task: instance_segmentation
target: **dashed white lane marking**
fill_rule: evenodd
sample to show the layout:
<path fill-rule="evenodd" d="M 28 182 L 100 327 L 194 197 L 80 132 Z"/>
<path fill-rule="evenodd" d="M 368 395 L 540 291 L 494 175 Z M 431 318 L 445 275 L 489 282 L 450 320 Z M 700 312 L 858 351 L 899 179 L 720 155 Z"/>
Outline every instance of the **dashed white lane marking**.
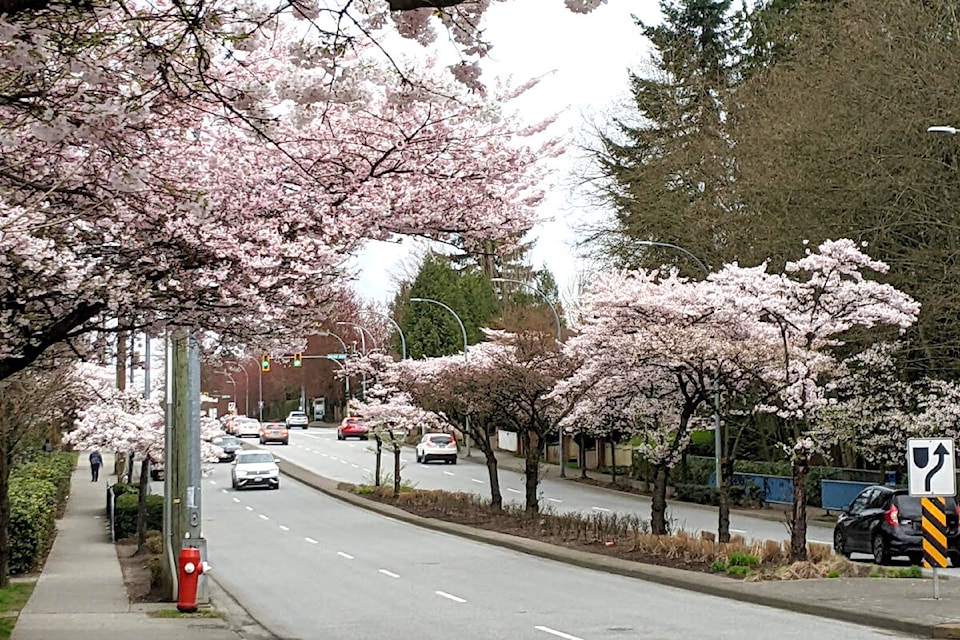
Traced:
<path fill-rule="evenodd" d="M 542 626 L 535 626 L 534 629 L 568 640 L 583 640 L 576 636 L 552 629 L 548 627 Z"/>
<path fill-rule="evenodd" d="M 405 462 L 409 462 L 409 459 L 403 456 L 400 457 L 401 461 Z"/>
<path fill-rule="evenodd" d="M 218 483 L 214 480 L 212 480 L 211 479 L 210 484 L 215 485 Z"/>
<path fill-rule="evenodd" d="M 235 497 L 234 496 L 233 500 L 235 503 L 239 503 L 240 501 L 240 499 Z"/>
<path fill-rule="evenodd" d="M 322 453 L 321 451 L 321 455 L 324 457 L 329 457 L 327 458 L 331 457 L 326 453 Z"/>
<path fill-rule="evenodd" d="M 351 560 L 355 557 L 351 555 L 343 552 L 337 551 L 337 555 L 346 559 Z"/>
<path fill-rule="evenodd" d="M 359 465 L 351 463 L 351 467 L 356 468 L 354 469 L 358 469 L 360 468 Z"/>
<path fill-rule="evenodd" d="M 336 461 L 340 459 L 338 458 L 333 456 L 329 456 L 331 460 Z"/>
<path fill-rule="evenodd" d="M 728 530 L 732 533 L 743 534 L 748 533 L 746 532 L 748 531 L 744 530 L 735 529 L 732 528 Z"/>
<path fill-rule="evenodd" d="M 519 490 L 511 488 L 507 488 L 507 491 L 515 493 L 523 493 Z"/>
<path fill-rule="evenodd" d="M 558 503 L 562 503 L 562 500 L 554 498 L 548 498 L 548 501 Z"/>
<path fill-rule="evenodd" d="M 245 509 L 249 511 L 253 511 L 253 508 L 250 506 L 246 506 Z"/>
<path fill-rule="evenodd" d="M 221 489 L 221 492 L 226 494 L 227 493 L 229 492 L 225 489 Z"/>
<path fill-rule="evenodd" d="M 283 525 L 280 525 L 279 528 L 283 531 L 289 531 L 289 528 Z"/>
<path fill-rule="evenodd" d="M 348 461 L 344 460 L 341 459 L 340 461 L 341 463 L 347 465 L 345 464 L 349 464 Z"/>
<path fill-rule="evenodd" d="M 397 574 L 385 569 L 379 569 L 378 572 L 384 575 L 394 578 L 398 578 L 401 577 Z"/>
<path fill-rule="evenodd" d="M 611 512 L 612 510 L 607 508 L 592 506 L 591 509 L 596 511 L 603 512 Z"/>
<path fill-rule="evenodd" d="M 305 537 L 304 540 L 309 543 L 312 544 L 319 544 L 317 540 L 314 539 L 309 537 Z"/>
<path fill-rule="evenodd" d="M 440 596 L 454 601 L 460 603 L 465 603 L 466 600 L 457 596 L 448 593 L 443 591 L 438 590 L 434 593 Z"/>
<path fill-rule="evenodd" d="M 442 472 L 446 475 L 450 476 L 454 476 L 455 474 L 451 472 L 447 471 Z"/>
<path fill-rule="evenodd" d="M 363 468 L 363 471 L 367 473 L 372 473 L 372 471 L 368 468 Z"/>
<path fill-rule="evenodd" d="M 267 521 L 269 520 L 269 517 L 265 515 L 261 514 L 259 516 L 260 519 Z"/>
<path fill-rule="evenodd" d="M 472 478 L 471 481 L 475 483 L 478 483 L 483 484 L 484 482 L 483 480 Z"/>

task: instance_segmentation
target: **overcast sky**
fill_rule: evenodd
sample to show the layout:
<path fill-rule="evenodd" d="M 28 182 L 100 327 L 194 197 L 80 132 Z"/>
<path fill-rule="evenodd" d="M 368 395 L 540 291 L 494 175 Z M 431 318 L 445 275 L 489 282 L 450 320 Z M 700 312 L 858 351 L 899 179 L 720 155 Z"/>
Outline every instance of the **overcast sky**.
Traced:
<path fill-rule="evenodd" d="M 555 113 L 561 114 L 552 132 L 573 142 L 584 138 L 586 122 L 598 120 L 628 97 L 627 69 L 638 69 L 648 56 L 648 45 L 630 15 L 636 15 L 647 23 L 658 21 L 660 15 L 657 0 L 612 0 L 588 15 L 575 14 L 565 9 L 563 0 L 511 0 L 493 5 L 487 16 L 487 39 L 494 45 L 489 58 L 484 64 L 485 74 L 512 77 L 516 83 L 543 76 L 543 81 L 516 101 L 520 112 L 534 121 Z M 573 170 L 574 160 L 569 158 L 559 164 L 549 195 L 538 210 L 540 221 L 530 235 L 537 241 L 530 255 L 534 268 L 546 267 L 554 273 L 562 293 L 568 291 L 579 267 L 571 244 L 576 240 L 571 225 L 584 216 L 581 204 L 568 189 L 569 181 L 564 174 Z M 358 279 L 354 285 L 362 297 L 375 302 L 386 302 L 394 296 L 396 275 L 403 273 L 414 245 L 375 242 L 368 245 L 355 261 Z"/>

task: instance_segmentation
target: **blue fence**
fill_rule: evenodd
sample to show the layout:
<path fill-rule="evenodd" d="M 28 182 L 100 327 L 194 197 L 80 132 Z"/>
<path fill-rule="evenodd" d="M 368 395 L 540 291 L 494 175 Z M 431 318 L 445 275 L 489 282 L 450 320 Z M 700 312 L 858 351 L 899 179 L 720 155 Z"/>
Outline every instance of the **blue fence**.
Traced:
<path fill-rule="evenodd" d="M 876 483 L 872 483 L 830 480 L 821 480 L 821 500 L 822 508 L 828 511 L 835 510 L 842 510 L 864 489 Z"/>
<path fill-rule="evenodd" d="M 793 490 L 793 479 L 788 477 L 742 473 L 736 472 L 732 480 L 732 486 L 744 487 L 749 484 L 757 488 L 763 503 L 782 504 L 792 504 Z M 715 474 L 711 474 L 708 482 L 711 486 L 715 486 Z"/>

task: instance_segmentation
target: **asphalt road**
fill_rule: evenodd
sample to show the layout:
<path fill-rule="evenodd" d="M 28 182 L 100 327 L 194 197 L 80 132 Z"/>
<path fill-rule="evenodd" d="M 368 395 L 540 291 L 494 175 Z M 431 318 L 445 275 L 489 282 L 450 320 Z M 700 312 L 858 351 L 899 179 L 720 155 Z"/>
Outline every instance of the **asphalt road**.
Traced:
<path fill-rule="evenodd" d="M 332 479 L 351 483 L 372 482 L 375 459 L 372 441 L 348 440 L 338 442 L 334 429 L 312 429 L 308 431 L 292 430 L 289 446 L 267 445 L 277 458 L 290 460 L 299 465 Z M 645 518 L 650 518 L 650 499 L 560 479 L 541 480 L 541 507 L 560 511 L 636 513 Z M 427 465 L 416 464 L 414 449 L 407 449 L 402 455 L 402 479 L 420 488 L 470 492 L 489 497 L 489 482 L 485 465 L 463 459 L 456 466 L 434 461 Z M 668 516 L 676 526 L 697 535 L 701 530 L 717 531 L 717 508 L 668 500 Z M 731 518 L 731 532 L 749 539 L 764 540 L 768 539 L 783 540 L 789 538 L 785 522 L 732 513 Z M 523 474 L 507 469 L 499 469 L 499 476 L 504 501 L 522 503 L 524 492 Z M 832 527 L 812 522 L 808 526 L 808 540 L 832 545 Z M 383 458 L 384 472 L 393 472 L 393 455 L 385 454 Z"/>
<path fill-rule="evenodd" d="M 849 640 L 901 637 L 876 630 L 694 593 L 545 560 L 406 524 L 338 501 L 287 478 L 278 491 L 260 490 L 235 491 L 230 488 L 229 465 L 217 465 L 203 481 L 203 533 L 208 542 L 208 558 L 218 582 L 266 627 L 281 638 L 311 640 L 355 640 L 373 638 L 487 640 L 500 637 L 518 640 L 588 640 L 702 638 L 765 639 L 774 635 L 780 640 L 842 637 Z"/>

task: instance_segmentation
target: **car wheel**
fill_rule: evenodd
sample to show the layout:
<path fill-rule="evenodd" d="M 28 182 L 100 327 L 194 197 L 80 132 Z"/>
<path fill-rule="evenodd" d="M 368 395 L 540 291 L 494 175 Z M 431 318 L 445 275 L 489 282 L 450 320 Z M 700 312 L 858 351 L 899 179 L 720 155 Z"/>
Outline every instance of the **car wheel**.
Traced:
<path fill-rule="evenodd" d="M 834 531 L 834 548 L 836 553 L 844 557 L 849 558 L 851 554 L 847 547 L 845 539 L 841 530 L 839 528 Z"/>
<path fill-rule="evenodd" d="M 339 432 L 337 434 L 337 439 L 342 441 L 344 439 L 343 435 Z"/>
<path fill-rule="evenodd" d="M 286 446 L 287 445 L 289 445 L 289 441 L 288 440 L 284 440 L 283 442 L 282 440 L 282 444 Z"/>
<path fill-rule="evenodd" d="M 874 563 L 878 565 L 884 565 L 889 564 L 891 556 L 886 543 L 882 535 L 875 535 L 872 544 L 872 548 Z"/>

